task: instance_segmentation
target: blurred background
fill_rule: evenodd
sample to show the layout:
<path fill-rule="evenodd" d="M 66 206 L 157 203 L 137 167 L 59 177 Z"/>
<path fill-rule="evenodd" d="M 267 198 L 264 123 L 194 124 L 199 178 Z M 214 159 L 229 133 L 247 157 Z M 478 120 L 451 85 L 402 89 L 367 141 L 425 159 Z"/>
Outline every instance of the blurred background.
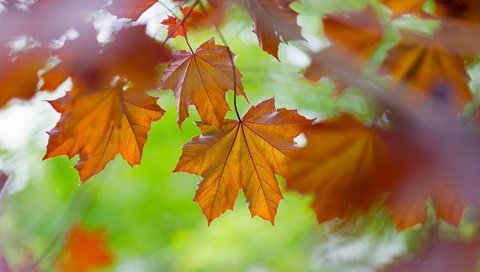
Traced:
<path fill-rule="evenodd" d="M 51 270 L 62 245 L 65 234 L 72 225 L 80 224 L 92 229 L 104 229 L 106 240 L 116 261 L 105 271 L 306 271 L 375 271 L 418 246 L 418 238 L 422 231 L 418 226 L 399 235 L 385 210 L 377 208 L 347 225 L 337 221 L 318 225 L 313 211 L 309 208 L 311 198 L 284 191 L 285 199 L 281 202 L 274 226 L 259 218 L 251 218 L 244 198 L 241 192 L 233 211 L 228 211 L 209 226 L 196 203 L 192 200 L 200 177 L 181 173 L 172 173 L 181 153 L 181 146 L 200 133 L 193 122 L 199 119 L 194 109 L 180 131 L 177 125 L 175 102 L 171 91 L 153 91 L 152 95 L 159 97 L 158 103 L 168 113 L 159 121 L 154 123 L 145 147 L 141 165 L 131 168 L 120 157 L 110 163 L 104 171 L 81 185 L 73 165 L 76 161 L 63 157 L 43 161 L 48 137 L 46 132 L 55 126 L 59 116 L 45 101 L 60 97 L 68 86 L 52 94 L 40 94 L 30 102 L 15 102 L 0 110 L 0 167 L 9 177 L 0 195 L 0 253 L 12 264 L 22 263 L 28 255 L 44 269 Z M 275 95 L 278 107 L 297 108 L 301 114 L 311 118 L 330 116 L 341 111 L 353 112 L 365 119 L 373 117 L 373 110 L 369 102 L 352 92 L 337 98 L 332 98 L 335 86 L 329 79 L 314 84 L 304 79 L 301 72 L 310 62 L 301 49 L 307 47 L 316 50 L 328 44 L 322 36 L 320 20 L 322 14 L 352 8 L 360 8 L 370 1 L 305 0 L 292 6 L 300 13 L 299 20 L 306 42 L 293 42 L 289 46 L 281 45 L 279 62 L 261 50 L 252 29 L 252 23 L 245 10 L 238 8 L 230 10 L 222 27 L 222 31 L 232 51 L 237 54 L 237 66 L 242 73 L 246 92 L 252 105 Z M 163 6 L 156 5 L 139 19 L 148 22 L 150 32 L 161 36 L 158 23 L 167 15 Z M 191 46 L 197 47 L 213 35 L 221 42 L 213 30 L 190 33 Z M 181 37 L 169 42 L 176 49 L 186 48 Z M 114 24 L 117 19 L 104 13 L 103 24 Z M 243 113 L 250 105 L 241 97 L 238 104 Z M 285 187 L 282 178 L 278 177 L 281 187 Z M 405 25 L 422 23 L 406 21 Z M 468 231 L 468 223 L 460 227 Z"/>

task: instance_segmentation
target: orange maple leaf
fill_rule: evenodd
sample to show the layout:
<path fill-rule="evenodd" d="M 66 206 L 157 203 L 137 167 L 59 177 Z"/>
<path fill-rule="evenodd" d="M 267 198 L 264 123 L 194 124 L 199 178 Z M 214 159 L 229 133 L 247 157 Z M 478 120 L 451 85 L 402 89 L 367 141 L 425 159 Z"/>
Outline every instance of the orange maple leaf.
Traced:
<path fill-rule="evenodd" d="M 100 230 L 96 231 L 90 231 L 78 226 L 74 226 L 67 237 L 67 241 L 62 253 L 61 257 L 57 262 L 56 267 L 58 271 L 71 272 L 89 272 L 94 271 L 99 268 L 108 267 L 113 261 L 113 257 L 106 244 L 104 236 L 104 231 Z"/>
<path fill-rule="evenodd" d="M 107 7 L 106 10 L 119 17 L 132 19 L 133 20 L 137 20 L 143 13 L 157 2 L 157 0 L 114 0 L 112 4 Z"/>
<path fill-rule="evenodd" d="M 297 13 L 288 6 L 296 0 L 284 0 L 280 1 L 276 0 L 246 0 L 245 4 L 254 22 L 254 31 L 257 36 L 259 42 L 262 49 L 273 56 L 278 59 L 278 50 L 280 42 L 287 42 L 293 40 L 302 40 L 301 30 L 297 23 Z"/>
<path fill-rule="evenodd" d="M 402 32 L 402 39 L 400 43 L 390 51 L 383 65 L 383 70 L 392 75 L 391 86 L 406 91 L 411 101 L 416 102 L 422 102 L 432 97 L 439 88 L 448 90 L 454 101 L 460 107 L 464 105 L 472 100 L 472 94 L 469 87 L 469 79 L 463 58 L 454 54 L 450 53 L 448 48 L 436 36 L 430 37 L 410 32 Z"/>
<path fill-rule="evenodd" d="M 228 47 L 216 45 L 213 38 L 202 44 L 195 52 L 183 51 L 172 52 L 173 60 L 164 73 L 161 83 L 161 88 L 173 90 L 177 101 L 178 122 L 179 126 L 189 116 L 187 108 L 191 105 L 195 105 L 203 122 L 221 128 L 224 120 L 225 113 L 231 109 L 225 99 L 225 95 L 228 90 L 233 90 L 235 86 L 237 95 L 245 95 L 241 81 L 242 76 L 238 70 L 232 67 L 232 58 L 234 55 L 230 53 Z M 234 70 L 236 82 L 234 84 Z"/>
<path fill-rule="evenodd" d="M 81 181 L 85 181 L 92 176 L 102 171 L 108 162 L 114 159 L 115 155 L 119 153 L 130 165 L 139 164 L 148 133 L 152 122 L 159 120 L 165 112 L 157 105 L 155 98 L 149 96 L 142 90 L 131 88 L 124 90 L 125 86 L 119 84 L 110 88 L 92 93 L 83 91 L 78 87 L 64 97 L 52 102 L 52 106 L 63 115 L 56 127 L 49 133 L 50 137 L 45 158 L 49 158 L 61 155 L 68 155 L 71 159 L 75 154 L 80 154 L 79 160 L 75 166 L 79 172 Z M 78 82 L 74 83 L 79 86 Z"/>
<path fill-rule="evenodd" d="M 297 148 L 293 139 L 300 134 L 302 126 L 310 125 L 312 121 L 298 114 L 295 110 L 275 109 L 273 97 L 251 108 L 240 121 L 226 119 L 221 129 L 209 125 L 205 123 L 199 123 L 202 135 L 194 138 L 183 147 L 183 152 L 175 170 L 202 176 L 195 197 L 209 223 L 228 209 L 233 209 L 239 190 L 243 188 L 252 216 L 257 215 L 273 224 L 279 202 L 283 197 L 274 174 L 284 175 L 284 167 L 290 153 Z"/>

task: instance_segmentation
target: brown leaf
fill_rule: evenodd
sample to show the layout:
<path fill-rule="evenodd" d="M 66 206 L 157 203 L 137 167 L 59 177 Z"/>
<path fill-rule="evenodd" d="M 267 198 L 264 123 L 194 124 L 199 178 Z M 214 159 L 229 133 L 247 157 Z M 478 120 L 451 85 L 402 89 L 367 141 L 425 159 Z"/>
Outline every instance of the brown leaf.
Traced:
<path fill-rule="evenodd" d="M 453 98 L 455 104 L 461 107 L 472 100 L 472 94 L 469 87 L 469 79 L 463 58 L 454 54 L 450 53 L 449 49 L 436 36 L 432 37 L 427 37 L 420 34 L 416 34 L 409 32 L 403 32 L 401 42 L 389 52 L 386 60 L 383 65 L 383 70 L 392 76 L 391 84 L 393 88 L 398 88 L 405 91 L 411 102 L 418 103 L 431 99 L 439 88 L 446 90 Z"/>
<path fill-rule="evenodd" d="M 175 170 L 202 176 L 195 197 L 209 223 L 228 209 L 232 209 L 240 189 L 244 191 L 252 216 L 257 215 L 273 224 L 279 201 L 283 198 L 274 174 L 284 175 L 284 167 L 290 153 L 296 149 L 294 138 L 300 134 L 302 126 L 310 125 L 312 121 L 300 116 L 295 110 L 275 109 L 273 97 L 253 107 L 246 113 L 241 122 L 234 120 L 225 120 L 222 129 L 203 123 L 198 124 L 203 134 L 194 138 L 183 147 L 183 152 Z"/>
<path fill-rule="evenodd" d="M 130 165 L 139 164 L 148 133 L 152 122 L 159 120 L 165 112 L 156 104 L 156 99 L 149 96 L 142 90 L 131 88 L 124 90 L 122 85 L 91 93 L 75 89 L 64 97 L 53 102 L 53 107 L 63 114 L 61 119 L 53 130 L 49 133 L 50 137 L 45 158 L 50 158 L 61 155 L 67 155 L 71 158 L 77 154 L 81 155 L 75 167 L 79 171 L 81 182 L 85 181 L 92 176 L 102 171 L 108 162 L 114 159 L 116 154 L 120 154 Z"/>
<path fill-rule="evenodd" d="M 29 99 L 34 96 L 37 90 L 37 85 L 39 78 L 37 72 L 45 66 L 48 56 L 48 52 L 42 48 L 35 48 L 23 53 L 12 60 L 7 54 L 0 53 L 0 83 L 2 87 L 2 91 L 0 93 L 0 107 L 1 107 L 8 103 L 10 100 L 15 98 L 25 100 Z"/>
<path fill-rule="evenodd" d="M 133 26 L 121 30 L 115 37 L 114 41 L 108 44 L 102 49 L 96 41 L 96 32 L 92 29 L 87 29 L 80 38 L 69 43 L 60 49 L 57 53 L 62 62 L 44 75 L 46 89 L 54 89 L 61 83 L 70 76 L 75 77 L 87 85 L 87 91 L 103 90 L 105 86 L 109 86 L 111 81 L 117 77 L 129 80 L 138 88 L 148 90 L 156 87 L 158 83 L 157 74 L 157 66 L 170 60 L 170 54 L 168 49 L 155 40 L 145 34 L 145 26 Z"/>
<path fill-rule="evenodd" d="M 293 40 L 302 40 L 301 30 L 297 23 L 297 13 L 288 6 L 296 0 L 284 0 L 280 1 L 276 0 L 245 0 L 245 4 L 254 22 L 254 31 L 258 39 L 262 49 L 273 56 L 278 59 L 278 50 L 280 42 L 287 42 Z"/>
<path fill-rule="evenodd" d="M 376 126 L 366 126 L 361 121 L 349 114 L 344 114 L 337 117 L 330 118 L 305 130 L 307 141 L 306 147 L 295 153 L 288 168 L 287 181 L 287 188 L 304 193 L 313 193 L 315 197 L 313 205 L 320 223 L 335 218 L 346 218 L 359 209 L 366 211 L 382 191 L 381 182 L 390 182 L 383 179 L 380 169 L 388 167 L 391 160 L 388 150 L 388 143 L 385 138 L 386 131 Z"/>
<path fill-rule="evenodd" d="M 365 212 L 374 201 L 386 196 L 385 204 L 390 209 L 394 222 L 400 230 L 425 221 L 427 208 L 425 201 L 431 197 L 437 218 L 458 226 L 465 208 L 469 206 L 474 198 L 473 188 L 468 186 L 478 175 L 478 169 L 471 162 L 478 160 L 478 139 L 464 133 L 462 129 L 452 125 L 442 128 L 418 125 L 418 120 L 392 124 L 395 129 L 386 130 L 376 125 L 366 125 L 350 115 L 342 115 L 324 121 L 306 130 L 307 145 L 292 156 L 287 175 L 287 188 L 307 194 L 315 194 L 313 206 L 321 223 L 334 218 L 349 219 L 358 212 Z"/>
<path fill-rule="evenodd" d="M 221 128 L 226 112 L 230 110 L 229 106 L 225 99 L 225 95 L 228 90 L 233 90 L 235 86 L 237 95 L 245 95 L 241 81 L 242 74 L 235 68 L 235 76 L 236 82 L 234 83 L 234 77 L 231 56 L 228 48 L 224 46 L 216 45 L 213 38 L 202 44 L 195 52 L 183 51 L 178 51 L 173 53 L 173 60 L 164 73 L 161 84 L 161 88 L 173 90 L 177 101 L 177 107 L 178 123 L 180 127 L 182 123 L 189 115 L 188 110 L 189 105 L 195 105 L 203 122 Z"/>
<path fill-rule="evenodd" d="M 79 226 L 75 226 L 71 230 L 66 242 L 65 248 L 63 250 L 61 258 L 57 262 L 56 267 L 58 271 L 71 272 L 88 272 L 111 265 L 113 261 L 113 256 L 106 244 L 103 230 L 91 231 L 87 230 Z"/>

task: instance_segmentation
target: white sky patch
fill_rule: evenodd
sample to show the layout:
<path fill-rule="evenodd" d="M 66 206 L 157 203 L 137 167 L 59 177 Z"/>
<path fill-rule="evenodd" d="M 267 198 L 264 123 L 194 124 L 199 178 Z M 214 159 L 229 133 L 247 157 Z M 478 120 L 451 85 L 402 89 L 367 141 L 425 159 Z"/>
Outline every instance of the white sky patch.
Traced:
<path fill-rule="evenodd" d="M 294 46 L 282 46 L 283 57 L 282 59 L 291 64 L 298 67 L 306 67 L 308 66 L 310 62 L 310 58 L 306 53 Z"/>
<path fill-rule="evenodd" d="M 302 147 L 306 146 L 307 140 L 304 134 L 302 132 L 301 134 L 294 138 L 295 143 L 299 146 Z"/>
<path fill-rule="evenodd" d="M 372 272 L 377 271 L 378 268 L 390 263 L 393 258 L 403 254 L 407 251 L 405 240 L 399 235 L 392 235 L 388 237 L 376 237 L 372 235 L 366 235 L 358 237 L 355 239 L 334 235 L 330 235 L 328 239 L 315 247 L 312 257 L 315 266 L 335 268 L 333 271 L 359 271 Z"/>
<path fill-rule="evenodd" d="M 13 193 L 22 190 L 28 183 L 35 174 L 35 170 L 41 162 L 41 156 L 38 151 L 45 152 L 48 140 L 48 136 L 46 132 L 54 127 L 60 116 L 45 100 L 53 100 L 64 95 L 65 91 L 69 88 L 69 80 L 59 87 L 57 91 L 51 93 L 45 92 L 39 92 L 34 98 L 27 102 L 24 101 L 14 100 L 0 110 L 0 150 L 2 154 L 0 157 L 0 169 L 5 171 L 9 175 L 9 179 L 5 188 L 5 193 Z"/>

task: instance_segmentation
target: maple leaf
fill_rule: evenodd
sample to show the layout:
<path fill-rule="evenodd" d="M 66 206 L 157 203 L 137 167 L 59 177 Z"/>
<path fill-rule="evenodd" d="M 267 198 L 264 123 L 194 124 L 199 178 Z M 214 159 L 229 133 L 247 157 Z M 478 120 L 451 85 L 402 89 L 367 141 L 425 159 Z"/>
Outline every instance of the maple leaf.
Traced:
<path fill-rule="evenodd" d="M 72 272 L 88 272 L 93 271 L 96 269 L 108 266 L 113 262 L 113 257 L 106 244 L 103 230 L 89 231 L 80 226 L 74 226 L 71 230 L 67 238 L 66 244 L 63 250 L 61 258 L 57 261 L 56 267 L 59 271 Z"/>
<path fill-rule="evenodd" d="M 200 16 L 200 13 L 194 10 L 192 6 L 185 6 L 180 9 L 183 15 L 183 19 L 177 18 L 179 17 L 169 16 L 160 23 L 168 27 L 168 36 L 172 38 L 179 36 L 183 36 L 185 37 L 189 27 L 194 19 L 196 17 Z"/>
<path fill-rule="evenodd" d="M 178 36 L 185 36 L 186 34 L 187 29 L 186 24 L 182 24 L 184 25 L 182 26 L 179 25 L 181 21 L 177 17 L 169 16 L 160 23 L 166 26 L 167 26 L 168 32 L 168 36 L 172 38 L 174 38 Z"/>
<path fill-rule="evenodd" d="M 142 90 L 131 88 L 124 90 L 124 86 L 118 85 L 111 88 L 91 93 L 75 89 L 64 97 L 52 102 L 52 106 L 63 115 L 56 127 L 49 132 L 50 136 L 45 159 L 65 154 L 71 158 L 78 153 L 80 157 L 75 167 L 79 171 L 81 182 L 85 181 L 92 176 L 102 171 L 108 162 L 114 159 L 116 154 L 120 154 L 130 165 L 139 164 L 151 123 L 158 120 L 163 116 L 164 112 L 156 103 L 156 99 L 149 96 Z"/>
<path fill-rule="evenodd" d="M 137 20 L 143 13 L 157 2 L 157 0 L 114 0 L 112 4 L 105 9 L 118 17 L 127 18 L 134 20 Z"/>
<path fill-rule="evenodd" d="M 180 125 L 189 116 L 188 107 L 194 104 L 203 122 L 210 124 L 218 128 L 222 127 L 225 114 L 230 109 L 225 99 L 225 95 L 228 90 L 233 90 L 235 86 L 236 94 L 245 96 L 241 79 L 242 76 L 238 70 L 232 67 L 232 58 L 234 55 L 230 53 L 228 47 L 216 45 L 213 38 L 201 45 L 195 52 L 183 51 L 177 51 L 172 53 L 173 60 L 169 65 L 164 73 L 160 86 L 163 89 L 172 89 L 175 95 L 177 103 L 178 124 Z M 234 81 L 233 70 L 235 74 L 236 83 Z"/>
<path fill-rule="evenodd" d="M 292 156 L 292 160 L 289 164 L 287 176 L 287 188 L 304 193 L 313 193 L 315 197 L 314 203 L 312 205 L 317 215 L 317 219 L 321 222 L 336 218 L 346 218 L 359 209 L 366 211 L 373 202 L 382 191 L 381 182 L 390 182 L 383 179 L 381 168 L 389 167 L 391 160 L 388 150 L 388 143 L 384 137 L 385 131 L 377 126 L 366 126 L 361 121 L 349 114 L 343 114 L 339 116 L 330 118 L 303 131 L 308 141 L 306 147 L 297 152 Z"/>
<path fill-rule="evenodd" d="M 168 32 L 168 36 L 172 38 L 179 36 L 186 36 L 186 34 L 190 28 L 199 28 L 212 25 L 218 25 L 221 21 L 223 19 L 226 6 L 226 4 L 224 1 L 214 0 L 208 0 L 209 5 L 207 6 L 201 5 L 200 11 L 194 10 L 195 5 L 189 6 L 184 6 L 179 9 L 183 15 L 183 19 L 173 16 L 169 16 L 160 23 L 167 26 Z"/>
<path fill-rule="evenodd" d="M 293 139 L 300 134 L 302 126 L 310 125 L 312 121 L 298 114 L 295 110 L 275 109 L 274 99 L 272 98 L 251 108 L 240 121 L 226 119 L 221 129 L 205 123 L 198 123 L 202 135 L 194 138 L 183 147 L 183 152 L 175 170 L 202 176 L 195 197 L 209 223 L 228 209 L 232 209 L 240 189 L 242 189 L 249 204 L 249 208 L 252 216 L 257 215 L 273 224 L 279 201 L 283 198 L 274 174 L 284 175 L 284 167 L 290 153 L 297 148 Z"/>
<path fill-rule="evenodd" d="M 454 54 L 450 53 L 448 48 L 436 36 L 432 37 L 427 37 L 423 35 L 409 32 L 402 32 L 402 39 L 400 43 L 389 52 L 382 69 L 392 76 L 391 84 L 393 88 L 398 88 L 406 91 L 411 101 L 416 102 L 421 102 L 431 98 L 440 87 L 443 89 L 449 89 L 457 105 L 463 106 L 472 100 L 472 95 L 469 86 L 469 77 L 466 70 L 463 58 Z"/>
<path fill-rule="evenodd" d="M 329 71 L 328 67 L 332 65 L 338 65 L 334 63 L 325 62 L 326 59 L 330 58 L 347 63 L 354 69 L 360 71 L 361 67 L 370 59 L 383 37 L 383 30 L 377 14 L 371 7 L 368 7 L 359 12 L 352 12 L 335 14 L 325 17 L 323 21 L 325 34 L 331 42 L 333 44 L 317 53 L 313 54 L 311 63 L 304 73 L 305 77 L 310 80 L 317 81 L 322 77 L 326 75 L 331 75 L 336 78 L 336 73 Z"/>
<path fill-rule="evenodd" d="M 36 93 L 39 77 L 37 71 L 44 67 L 48 58 L 48 52 L 43 48 L 34 48 L 22 53 L 13 60 L 6 54 L 0 53 L 0 83 L 2 87 L 2 91 L 0 93 L 0 107 L 1 107 L 8 103 L 11 99 L 15 98 L 24 100 L 29 99 Z"/>
<path fill-rule="evenodd" d="M 453 131 L 437 131 L 418 127 L 409 121 L 409 126 L 397 123 L 394 131 L 386 130 L 376 125 L 366 125 L 349 114 L 343 114 L 326 120 L 306 130 L 307 145 L 299 151 L 292 155 L 287 174 L 287 188 L 306 194 L 314 194 L 314 201 L 312 205 L 317 214 L 318 221 L 322 222 L 336 218 L 348 219 L 358 212 L 365 212 L 379 197 L 386 196 L 385 205 L 389 208 L 394 222 L 399 229 L 404 229 L 426 220 L 426 199 L 431 198 L 437 218 L 453 225 L 458 225 L 464 210 L 471 203 L 472 195 L 467 193 L 472 188 L 462 188 L 457 184 L 467 184 L 479 173 L 469 161 L 478 156 L 466 153 L 467 146 L 473 150 L 478 150 L 478 146 L 472 145 L 469 138 L 458 138 L 451 136 L 460 133 L 455 129 L 449 128 Z M 444 159 L 447 154 L 451 154 L 451 159 Z M 460 154 L 467 159 L 461 160 Z"/>
<path fill-rule="evenodd" d="M 261 47 L 265 51 L 278 59 L 278 50 L 280 42 L 287 42 L 293 40 L 302 40 L 301 30 L 296 21 L 297 19 L 297 13 L 288 6 L 296 0 L 284 0 L 280 1 L 276 0 L 245 0 L 245 4 L 254 22 L 254 31 L 256 34 Z"/>

